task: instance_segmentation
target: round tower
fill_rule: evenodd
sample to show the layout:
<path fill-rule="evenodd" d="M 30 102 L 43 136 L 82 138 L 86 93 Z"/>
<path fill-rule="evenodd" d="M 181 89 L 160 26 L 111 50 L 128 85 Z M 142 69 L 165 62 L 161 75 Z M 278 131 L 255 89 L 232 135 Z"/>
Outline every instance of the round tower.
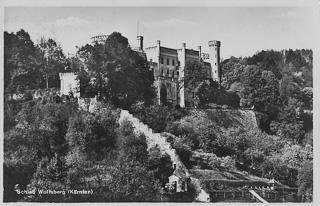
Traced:
<path fill-rule="evenodd" d="M 209 41 L 209 52 L 211 67 L 211 77 L 212 79 L 220 84 L 221 83 L 221 79 L 220 62 L 220 47 L 221 43 L 220 41 L 212 40 L 213 41 Z"/>

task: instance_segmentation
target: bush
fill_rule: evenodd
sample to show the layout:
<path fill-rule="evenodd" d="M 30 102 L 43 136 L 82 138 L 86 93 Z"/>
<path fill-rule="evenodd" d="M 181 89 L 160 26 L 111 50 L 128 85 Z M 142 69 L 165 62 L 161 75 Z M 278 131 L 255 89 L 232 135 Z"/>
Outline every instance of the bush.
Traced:
<path fill-rule="evenodd" d="M 166 106 L 154 105 L 153 105 L 146 107 L 144 103 L 140 102 L 138 102 L 131 107 L 130 112 L 145 124 L 146 124 L 154 130 L 152 131 L 159 133 L 164 132 L 168 125 L 170 125 L 175 121 L 181 118 L 184 116 L 183 112 L 180 110 L 173 109 Z"/>
<path fill-rule="evenodd" d="M 229 156 L 224 156 L 226 157 L 222 157 L 221 160 L 220 166 L 225 168 L 228 171 L 233 171 L 235 168 L 235 160 L 233 159 Z"/>

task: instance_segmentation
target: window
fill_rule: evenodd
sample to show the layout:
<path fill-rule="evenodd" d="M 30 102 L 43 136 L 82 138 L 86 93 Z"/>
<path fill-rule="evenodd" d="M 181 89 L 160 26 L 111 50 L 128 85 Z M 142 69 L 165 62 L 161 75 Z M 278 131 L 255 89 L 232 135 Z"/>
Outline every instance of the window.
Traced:
<path fill-rule="evenodd" d="M 185 183 L 186 182 L 182 181 L 181 188 L 182 192 L 183 191 L 185 190 Z"/>
<path fill-rule="evenodd" d="M 216 73 L 217 73 L 216 69 L 215 72 Z"/>
<path fill-rule="evenodd" d="M 214 64 L 217 65 L 217 63 Z"/>
<path fill-rule="evenodd" d="M 180 66 L 180 61 L 178 61 L 178 66 Z"/>
<path fill-rule="evenodd" d="M 172 65 L 175 66 L 175 62 L 176 61 L 172 60 Z"/>
<path fill-rule="evenodd" d="M 169 59 L 167 59 L 167 65 L 169 65 Z"/>
<path fill-rule="evenodd" d="M 169 70 L 167 70 L 167 75 L 169 78 Z"/>
<path fill-rule="evenodd" d="M 179 71 L 177 71 L 177 76 L 179 76 Z"/>
<path fill-rule="evenodd" d="M 162 57 L 161 59 L 161 64 L 165 63 L 164 62 L 164 59 Z"/>

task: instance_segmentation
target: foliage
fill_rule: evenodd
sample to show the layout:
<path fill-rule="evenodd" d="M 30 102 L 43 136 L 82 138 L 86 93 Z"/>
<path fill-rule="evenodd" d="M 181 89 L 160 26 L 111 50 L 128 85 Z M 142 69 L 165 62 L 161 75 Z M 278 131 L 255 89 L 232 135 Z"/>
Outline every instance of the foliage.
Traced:
<path fill-rule="evenodd" d="M 303 201 L 306 202 L 312 202 L 313 200 L 313 161 L 309 161 L 308 163 L 307 161 L 299 171 L 298 176 L 298 186 L 299 184 L 298 194 L 303 196 Z"/>
<path fill-rule="evenodd" d="M 117 118 L 118 113 L 114 111 L 110 108 L 104 108 L 99 111 L 96 111 L 95 114 L 83 111 L 79 112 L 70 119 L 68 130 L 66 135 L 66 139 L 70 148 L 80 148 L 88 156 L 95 158 L 102 157 L 105 149 L 114 147 L 116 142 L 116 135 L 115 130 L 117 126 Z"/>
<path fill-rule="evenodd" d="M 145 124 L 146 124 L 151 128 L 152 128 L 154 132 L 159 133 L 166 131 L 166 127 L 170 126 L 170 124 L 176 120 L 180 119 L 183 115 L 184 117 L 184 112 L 181 110 L 170 108 L 167 106 L 163 106 L 155 104 L 148 106 L 146 106 L 143 102 L 139 102 L 133 105 L 132 104 L 131 110 L 130 112 L 134 115 L 141 121 Z"/>
<path fill-rule="evenodd" d="M 207 107 L 209 103 L 213 103 L 221 105 L 228 105 L 234 107 L 238 107 L 240 100 L 237 94 L 231 91 L 227 91 L 222 88 L 220 88 L 219 84 L 211 79 L 207 78 L 207 74 L 203 70 L 203 65 L 199 61 L 195 60 L 188 60 L 186 64 L 185 71 L 185 75 L 184 84 L 185 90 L 186 106 L 193 106 L 197 108 L 203 108 Z"/>
<path fill-rule="evenodd" d="M 233 171 L 235 168 L 235 160 L 233 159 L 229 156 L 226 156 L 222 158 L 221 161 L 220 165 L 228 171 Z"/>
<path fill-rule="evenodd" d="M 85 68 L 81 70 L 78 77 L 80 81 L 80 91 L 93 94 L 98 95 L 100 99 L 111 100 L 115 105 L 128 109 L 136 101 L 140 100 L 150 104 L 155 96 L 153 85 L 154 78 L 151 70 L 149 70 L 147 61 L 137 53 L 132 50 L 129 46 L 127 38 L 123 37 L 120 33 L 115 32 L 108 36 L 108 37 L 104 44 L 86 45 L 80 48 L 77 53 L 84 64 Z M 91 79 L 94 79 L 93 83 L 89 84 Z"/>
<path fill-rule="evenodd" d="M 53 39 L 46 40 L 42 38 L 38 45 L 34 45 L 28 33 L 23 29 L 15 33 L 11 33 L 5 32 L 4 35 L 4 70 L 5 80 L 4 85 L 5 93 L 11 95 L 23 92 L 28 89 L 37 89 L 46 87 L 46 77 L 51 78 L 50 84 L 47 86 L 54 87 L 59 87 L 59 72 L 63 71 L 65 62 L 65 57 L 60 46 Z"/>
<path fill-rule="evenodd" d="M 118 139 L 117 146 L 118 155 L 116 165 L 112 166 L 110 172 L 111 178 L 108 184 L 109 201 L 123 202 L 159 201 L 159 196 L 160 186 L 158 180 L 156 180 L 152 171 L 148 171 L 147 167 L 156 165 L 148 165 L 149 156 L 147 151 L 146 138 L 142 135 L 135 135 L 131 124 L 127 121 L 123 121 L 117 132 L 118 132 Z"/>
<path fill-rule="evenodd" d="M 169 181 L 168 177 L 172 175 L 173 171 L 171 158 L 170 157 L 167 153 L 161 154 L 160 150 L 158 146 L 154 146 L 156 147 L 152 147 L 149 152 L 149 160 L 147 169 L 153 171 L 154 173 L 154 177 L 160 181 L 161 182 L 161 186 L 164 187 L 167 182 Z"/>
<path fill-rule="evenodd" d="M 112 178 L 110 182 L 108 182 L 108 197 L 109 201 L 114 202 L 149 202 L 160 201 L 160 189 L 158 181 L 154 177 L 153 172 L 147 171 L 145 167 L 134 161 L 130 161 L 127 159 L 123 161 L 120 161 L 116 166 L 112 168 L 111 173 Z"/>
<path fill-rule="evenodd" d="M 59 73 L 64 71 L 65 69 L 66 62 L 66 58 L 64 54 L 60 45 L 52 39 L 48 38 L 50 39 L 41 38 L 37 46 L 37 48 L 39 51 L 39 55 L 41 55 L 42 64 L 42 68 L 41 71 L 42 75 L 46 80 L 46 88 L 53 87 L 58 87 L 60 86 L 60 82 Z M 48 80 L 50 79 L 51 81 Z"/>
<path fill-rule="evenodd" d="M 182 140 L 181 139 L 176 137 L 172 135 L 169 135 L 167 139 L 167 141 L 171 144 L 172 148 L 176 151 L 180 158 L 180 159 L 184 165 L 188 168 L 192 167 L 191 166 L 191 164 L 190 160 L 192 156 L 192 151 L 188 144 L 187 144 Z"/>
<path fill-rule="evenodd" d="M 65 189 L 64 179 L 66 174 L 65 172 L 66 170 L 65 166 L 63 162 L 57 155 L 49 161 L 47 157 L 43 158 L 37 165 L 37 169 L 27 188 L 27 190 L 31 191 L 36 190 L 36 194 L 28 196 L 26 200 L 28 201 L 55 202 L 60 202 L 64 201 L 65 196 L 64 198 L 63 194 L 55 195 L 43 195 L 38 193 L 39 190 L 52 190 L 61 191 Z"/>
<path fill-rule="evenodd" d="M 75 105 L 69 103 L 63 104 L 53 103 L 43 104 L 39 103 L 33 106 L 27 105 L 21 110 L 17 116 L 17 126 L 7 132 L 6 132 L 4 141 L 5 147 L 5 159 L 13 164 L 22 173 L 28 178 L 31 178 L 35 168 L 35 165 L 44 157 L 52 158 L 55 153 L 59 155 L 65 155 L 67 148 L 65 137 L 69 116 L 74 113 L 76 108 Z"/>

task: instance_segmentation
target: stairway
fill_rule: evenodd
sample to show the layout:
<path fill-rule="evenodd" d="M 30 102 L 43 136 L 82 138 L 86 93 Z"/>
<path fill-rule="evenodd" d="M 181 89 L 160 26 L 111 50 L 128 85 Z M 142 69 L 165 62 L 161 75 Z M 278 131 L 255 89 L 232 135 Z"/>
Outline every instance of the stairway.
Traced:
<path fill-rule="evenodd" d="M 188 170 L 185 166 L 181 161 L 180 158 L 176 152 L 174 148 L 172 148 L 170 143 L 166 141 L 166 137 L 161 135 L 160 133 L 154 133 L 153 130 L 143 123 L 138 119 L 131 114 L 126 110 L 121 110 L 120 116 L 118 121 L 120 125 L 124 120 L 131 122 L 133 127 L 136 134 L 144 134 L 146 138 L 148 146 L 148 150 L 157 145 L 159 148 L 162 154 L 166 153 L 170 156 L 172 163 L 176 165 L 176 169 L 185 174 L 185 176 L 190 178 L 190 183 L 189 185 L 194 188 L 197 192 L 198 195 L 195 200 L 201 202 L 207 202 L 209 197 L 209 194 L 208 194 L 201 188 L 199 180 L 193 177 L 191 177 L 191 175 Z"/>

